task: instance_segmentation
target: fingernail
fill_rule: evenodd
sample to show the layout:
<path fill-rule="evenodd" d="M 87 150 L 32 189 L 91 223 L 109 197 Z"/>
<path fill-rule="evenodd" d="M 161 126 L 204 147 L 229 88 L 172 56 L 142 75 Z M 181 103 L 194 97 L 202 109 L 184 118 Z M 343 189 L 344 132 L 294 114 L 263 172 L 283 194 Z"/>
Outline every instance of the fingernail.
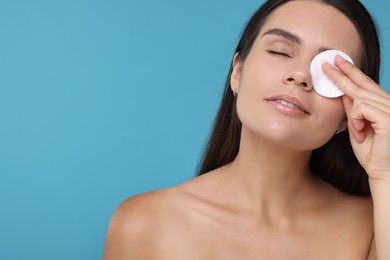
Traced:
<path fill-rule="evenodd" d="M 345 59 L 341 56 L 342 55 L 337 54 L 336 57 L 337 58 L 344 62 L 347 60 Z"/>
<path fill-rule="evenodd" d="M 328 69 L 332 69 L 333 68 L 331 64 L 327 62 L 325 62 L 322 64 L 323 68 Z"/>

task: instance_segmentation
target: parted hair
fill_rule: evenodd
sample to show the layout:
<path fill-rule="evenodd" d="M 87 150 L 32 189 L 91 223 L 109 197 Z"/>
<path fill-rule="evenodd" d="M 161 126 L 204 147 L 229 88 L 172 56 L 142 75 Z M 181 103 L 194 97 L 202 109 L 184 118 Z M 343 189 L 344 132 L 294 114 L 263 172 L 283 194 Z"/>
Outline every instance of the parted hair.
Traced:
<path fill-rule="evenodd" d="M 347 130 L 334 136 L 324 145 L 312 151 L 310 162 L 310 168 L 313 174 L 317 175 L 325 181 L 347 193 L 367 197 L 370 193 L 367 174 L 354 155 Z M 222 98 L 203 156 L 199 165 L 198 176 L 227 164 L 233 161 L 237 155 L 239 150 L 241 130 L 242 125 L 238 117 L 236 109 L 236 99 L 231 90 L 230 79 L 233 67 L 231 65 L 227 76 Z M 362 61 L 360 69 L 377 83 L 379 83 L 380 66 L 381 60 L 380 47 L 377 27 L 373 18 L 360 1 L 356 0 L 312 0 L 334 7 L 344 14 L 355 26 L 360 35 L 362 46 Z M 234 53 L 239 53 L 240 60 L 245 60 L 249 53 L 256 38 L 270 13 L 277 8 L 292 0 L 268 0 L 253 14 L 243 31 Z"/>

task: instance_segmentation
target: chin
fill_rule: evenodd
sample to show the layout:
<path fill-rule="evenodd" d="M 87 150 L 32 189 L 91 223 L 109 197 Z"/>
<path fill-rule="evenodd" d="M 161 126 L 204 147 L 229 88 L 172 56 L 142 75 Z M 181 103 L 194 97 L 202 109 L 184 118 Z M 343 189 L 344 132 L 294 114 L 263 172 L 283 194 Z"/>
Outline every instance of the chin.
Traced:
<path fill-rule="evenodd" d="M 312 133 L 315 131 L 309 131 L 301 126 L 302 127 L 294 127 L 290 125 L 278 124 L 265 124 L 268 126 L 260 126 L 253 128 L 246 126 L 245 128 L 251 132 L 251 136 L 256 139 L 262 141 L 275 144 L 277 146 L 288 148 L 295 150 L 304 151 L 308 151 L 316 149 L 322 146 L 329 141 L 333 134 L 327 134 L 322 132 L 315 134 Z"/>

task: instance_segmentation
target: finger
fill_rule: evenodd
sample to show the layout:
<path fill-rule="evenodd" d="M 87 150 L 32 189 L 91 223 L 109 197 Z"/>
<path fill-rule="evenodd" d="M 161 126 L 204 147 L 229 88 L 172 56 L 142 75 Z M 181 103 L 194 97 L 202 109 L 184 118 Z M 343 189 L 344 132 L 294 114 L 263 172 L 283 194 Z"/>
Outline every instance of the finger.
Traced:
<path fill-rule="evenodd" d="M 357 96 L 357 92 L 359 87 L 341 71 L 335 68 L 328 63 L 326 62 L 322 64 L 322 69 L 327 76 L 335 83 L 337 87 L 347 95 L 353 99 Z"/>
<path fill-rule="evenodd" d="M 347 118 L 348 118 L 353 129 L 353 130 L 360 131 L 364 128 L 364 118 L 362 118 L 352 117 L 351 112 L 353 108 L 354 104 L 354 101 L 347 96 L 343 95 L 342 98 L 343 104 L 346 112 Z"/>
<path fill-rule="evenodd" d="M 362 102 L 357 105 L 352 106 L 349 114 L 351 121 L 360 121 L 365 120 L 362 122 L 370 124 L 377 134 L 381 134 L 382 133 L 386 134 L 390 134 L 390 114 L 382 110 L 377 107 L 367 103 Z M 358 131 L 364 130 L 364 128 L 361 128 L 361 123 L 355 126 Z M 387 131 L 389 133 L 383 133 Z M 354 122 L 351 123 L 355 124 Z"/>
<path fill-rule="evenodd" d="M 355 139 L 358 142 L 363 142 L 365 138 L 365 134 L 361 131 L 364 129 L 364 120 L 361 120 L 352 118 L 351 113 L 350 115 L 353 105 L 353 100 L 347 96 L 345 94 L 343 97 L 342 95 L 342 100 L 346 113 L 348 121 L 348 129 L 350 133 Z"/>
<path fill-rule="evenodd" d="M 377 132 L 383 131 L 378 129 L 389 129 L 386 131 L 390 132 L 390 108 L 378 102 L 371 100 L 358 99 L 352 100 L 347 96 L 343 96 L 342 101 L 344 105 L 348 119 L 348 127 L 350 132 L 353 136 L 358 142 L 363 142 L 366 135 L 366 131 L 370 128 L 375 128 Z"/>
<path fill-rule="evenodd" d="M 349 78 L 357 85 L 368 90 L 374 90 L 382 92 L 384 92 L 382 88 L 380 86 L 353 64 L 345 59 L 339 55 L 336 55 L 335 59 L 334 60 L 336 66 Z"/>
<path fill-rule="evenodd" d="M 342 98 L 342 103 L 343 101 L 344 108 L 346 112 L 347 116 L 348 117 L 353 105 L 353 101 L 349 96 L 345 95 L 344 95 L 340 98 Z"/>
<path fill-rule="evenodd" d="M 363 142 L 365 139 L 366 135 L 364 131 L 365 126 L 364 121 L 365 120 L 356 120 L 349 118 L 348 119 L 348 127 L 349 133 L 353 136 L 355 140 L 359 143 Z M 358 123 L 362 124 L 362 127 L 358 127 L 361 128 L 363 129 L 359 130 L 354 126 L 358 124 Z"/>
<path fill-rule="evenodd" d="M 390 114 L 390 105 L 386 104 L 383 103 L 377 100 L 367 98 L 357 97 L 352 102 L 354 106 L 356 106 L 362 103 L 365 103 L 377 108 L 380 110 L 381 110 L 386 113 Z"/>
<path fill-rule="evenodd" d="M 350 120 L 350 124 L 352 124 L 353 129 L 357 131 L 361 131 L 363 130 L 365 125 L 364 118 L 365 117 L 354 117 L 351 113 L 352 110 L 361 103 L 363 103 L 363 101 L 355 99 L 356 100 L 353 100 L 347 96 L 345 95 L 343 96 L 342 97 L 342 101 L 346 112 L 347 118 L 351 119 Z"/>
<path fill-rule="evenodd" d="M 341 70 L 335 68 L 328 63 L 325 63 L 321 66 L 324 72 L 344 93 L 354 99 L 355 97 L 363 96 L 374 99 L 377 99 L 384 103 L 390 103 L 390 95 L 352 64 L 346 61 L 339 65 Z"/>

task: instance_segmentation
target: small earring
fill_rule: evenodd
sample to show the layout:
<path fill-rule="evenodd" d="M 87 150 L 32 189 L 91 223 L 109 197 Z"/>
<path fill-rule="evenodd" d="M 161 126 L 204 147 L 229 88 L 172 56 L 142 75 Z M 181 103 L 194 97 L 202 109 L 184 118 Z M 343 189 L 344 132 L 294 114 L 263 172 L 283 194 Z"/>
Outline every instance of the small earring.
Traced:
<path fill-rule="evenodd" d="M 342 122 L 341 121 L 338 127 L 338 128 L 335 133 L 336 135 L 341 133 L 342 132 L 346 129 L 345 126 L 345 118 Z"/>
<path fill-rule="evenodd" d="M 233 90 L 233 95 L 236 96 L 237 96 L 238 92 L 237 89 L 233 89 L 232 92 Z"/>

